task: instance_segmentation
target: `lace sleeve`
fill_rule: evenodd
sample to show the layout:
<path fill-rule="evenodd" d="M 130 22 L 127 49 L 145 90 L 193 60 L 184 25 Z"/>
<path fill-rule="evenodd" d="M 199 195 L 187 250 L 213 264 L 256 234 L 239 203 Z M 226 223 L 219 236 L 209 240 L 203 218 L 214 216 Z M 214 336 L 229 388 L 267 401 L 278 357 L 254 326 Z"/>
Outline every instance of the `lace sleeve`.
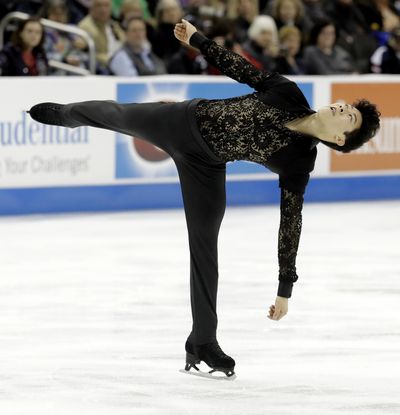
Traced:
<path fill-rule="evenodd" d="M 298 277 L 296 273 L 296 267 L 295 265 L 302 225 L 302 217 L 303 193 L 295 193 L 285 188 L 281 188 L 281 205 L 280 203 L 281 216 L 279 232 L 278 252 L 279 264 L 279 281 L 278 296 L 289 298 L 291 297 L 293 283 L 297 281 Z"/>
<path fill-rule="evenodd" d="M 245 83 L 256 90 L 261 92 L 265 87 L 264 82 L 269 78 L 270 74 L 260 70 L 253 65 L 240 55 L 225 48 L 217 44 L 213 41 L 202 35 L 198 32 L 195 32 L 190 39 L 190 44 L 200 50 L 207 61 L 218 69 L 227 76 L 241 83 Z"/>

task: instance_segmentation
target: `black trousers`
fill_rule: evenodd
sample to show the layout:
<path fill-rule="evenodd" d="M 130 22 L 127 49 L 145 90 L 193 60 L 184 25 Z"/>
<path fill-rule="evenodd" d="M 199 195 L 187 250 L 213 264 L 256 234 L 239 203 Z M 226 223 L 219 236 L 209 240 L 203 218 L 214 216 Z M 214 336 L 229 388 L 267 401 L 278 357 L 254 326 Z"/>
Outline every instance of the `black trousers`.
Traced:
<path fill-rule="evenodd" d="M 162 102 L 119 104 L 114 101 L 88 101 L 65 105 L 63 109 L 65 125 L 71 127 L 84 126 L 92 126 L 142 138 L 167 152 L 175 162 L 178 172 L 181 186 L 188 232 L 190 255 L 190 289 L 193 324 L 189 339 L 194 344 L 203 344 L 216 340 L 217 320 L 218 255 L 217 250 L 218 236 L 221 222 L 225 213 L 226 199 L 225 188 L 226 164 L 210 156 L 199 143 L 193 134 L 188 121 L 188 101 L 176 103 L 166 103 Z"/>

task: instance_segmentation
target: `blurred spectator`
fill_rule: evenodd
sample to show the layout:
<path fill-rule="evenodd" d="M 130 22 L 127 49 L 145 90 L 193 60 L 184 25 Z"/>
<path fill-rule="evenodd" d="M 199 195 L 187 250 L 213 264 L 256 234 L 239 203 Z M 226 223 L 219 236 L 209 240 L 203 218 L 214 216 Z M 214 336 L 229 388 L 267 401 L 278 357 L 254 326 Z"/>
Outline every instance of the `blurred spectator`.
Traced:
<path fill-rule="evenodd" d="M 167 65 L 168 73 L 173 74 L 177 74 L 204 75 L 208 74 L 207 67 L 208 69 L 208 63 L 200 52 L 196 49 L 189 46 L 185 44 L 172 56 Z"/>
<path fill-rule="evenodd" d="M 321 0 L 304 0 L 302 1 L 304 8 L 303 33 L 303 39 L 307 39 L 307 34 L 318 21 L 328 18 L 324 10 L 323 5 Z"/>
<path fill-rule="evenodd" d="M 400 19 L 397 11 L 392 2 L 388 0 L 375 0 L 374 2 L 375 6 L 379 11 L 382 17 L 383 27 L 384 32 L 391 32 L 394 28 L 400 24 Z"/>
<path fill-rule="evenodd" d="M 74 24 L 78 24 L 79 20 L 80 21 L 88 14 L 89 10 L 90 4 L 92 0 L 67 0 L 67 5 L 69 13 L 69 19 L 70 23 Z"/>
<path fill-rule="evenodd" d="M 259 5 L 257 0 L 238 0 L 237 5 L 237 13 L 238 15 L 234 23 L 235 31 L 235 40 L 241 44 L 248 40 L 248 31 L 250 26 L 254 20 L 259 14 Z"/>
<path fill-rule="evenodd" d="M 42 6 L 42 0 L 14 0 L 13 11 L 18 11 L 26 13 L 32 15 L 36 15 L 39 11 Z"/>
<path fill-rule="evenodd" d="M 113 55 L 113 53 L 121 47 L 122 43 L 125 39 L 125 36 L 123 31 L 119 24 L 111 19 L 111 0 L 92 0 L 89 15 L 84 18 L 79 24 L 78 26 L 92 36 L 96 48 L 97 70 L 97 74 L 107 74 L 108 72 L 107 66 L 109 58 Z"/>
<path fill-rule="evenodd" d="M 2 3 L 8 3 L 10 11 L 18 11 L 26 13 L 32 15 L 37 15 L 45 2 L 42 0 L 2 0 Z M 91 0 L 67 0 L 67 4 L 71 18 L 71 22 L 75 24 L 84 17 L 87 13 L 88 7 Z"/>
<path fill-rule="evenodd" d="M 26 20 L 20 21 L 16 30 L 13 34 L 12 40 L 10 44 L 6 45 L 0 53 L 0 73 L 4 76 L 35 76 L 48 74 L 48 64 L 46 55 L 43 49 L 44 35 L 44 30 L 38 18 L 31 18 Z"/>
<path fill-rule="evenodd" d="M 308 74 L 322 75 L 351 73 L 355 72 L 355 67 L 353 62 L 349 53 L 339 46 L 335 45 L 337 36 L 335 27 L 330 21 L 326 20 L 318 23 L 314 26 L 310 34 L 310 42 L 312 46 L 307 46 L 304 51 L 304 55 L 303 60 L 305 72 Z"/>
<path fill-rule="evenodd" d="M 284 26 L 295 26 L 302 30 L 303 22 L 304 9 L 303 5 L 300 0 L 276 0 L 273 8 L 272 15 L 277 25 L 278 29 Z"/>
<path fill-rule="evenodd" d="M 48 59 L 52 59 L 72 65 L 84 68 L 88 58 L 87 54 L 83 50 L 86 46 L 85 40 L 75 35 L 50 28 L 45 28 L 45 38 L 44 47 Z M 45 4 L 41 10 L 40 15 L 45 18 L 52 21 L 63 24 L 68 24 L 69 20 L 69 11 L 65 2 L 65 0 L 46 0 Z M 61 70 L 52 70 L 51 75 L 64 75 L 68 72 Z"/>
<path fill-rule="evenodd" d="M 14 6 L 14 1 L 12 0 L 5 0 L 1 2 L 0 3 L 0 20 L 7 14 L 11 11 L 13 6 Z"/>
<path fill-rule="evenodd" d="M 234 5 L 235 1 L 230 2 L 218 0 L 189 0 L 185 6 L 184 9 L 185 18 L 191 21 L 196 27 L 201 25 L 206 35 L 214 28 L 214 22 L 220 18 L 224 18 L 232 13 L 235 9 Z"/>
<path fill-rule="evenodd" d="M 229 1 L 225 0 L 211 0 L 208 2 L 209 6 L 212 10 L 212 15 L 218 17 L 222 18 L 223 17 L 227 17 L 230 12 Z"/>
<path fill-rule="evenodd" d="M 220 18 L 215 20 L 211 30 L 208 34 L 208 37 L 213 40 L 219 45 L 229 50 L 231 50 L 239 54 L 244 56 L 245 54 L 242 47 L 234 40 L 234 35 L 232 23 L 231 19 L 225 18 Z M 219 69 L 209 64 L 207 70 L 208 74 L 213 75 L 222 75 Z"/>
<path fill-rule="evenodd" d="M 184 10 L 186 14 L 195 15 L 201 16 L 205 18 L 222 17 L 226 17 L 230 11 L 229 3 L 235 3 L 221 0 L 208 0 L 210 1 L 202 0 L 190 0 L 186 2 L 181 2 L 182 6 L 184 6 Z"/>
<path fill-rule="evenodd" d="M 400 25 L 392 30 L 388 44 L 384 46 L 380 46 L 371 57 L 371 68 L 373 73 L 400 74 Z"/>
<path fill-rule="evenodd" d="M 244 43 L 243 46 L 244 56 L 254 65 L 258 68 L 273 72 L 275 65 L 275 57 L 277 57 L 279 51 L 277 30 L 275 22 L 271 16 L 257 16 L 253 21 L 248 31 L 249 40 Z"/>
<path fill-rule="evenodd" d="M 126 27 L 126 24 L 128 20 L 132 17 L 137 17 L 145 19 L 144 18 L 144 11 L 142 7 L 142 1 L 140 0 L 123 0 L 120 5 L 118 16 L 119 21 L 121 25 Z"/>
<path fill-rule="evenodd" d="M 280 51 L 279 55 L 276 59 L 276 71 L 282 74 L 291 75 L 299 75 L 304 74 L 304 70 L 302 61 L 300 54 L 302 35 L 299 29 L 295 26 L 283 26 L 279 31 Z"/>
<path fill-rule="evenodd" d="M 366 21 L 368 25 L 372 30 L 377 31 L 389 33 L 393 29 L 400 24 L 400 21 L 398 13 L 392 1 L 386 0 L 358 0 L 358 6 L 363 14 Z"/>
<path fill-rule="evenodd" d="M 370 58 L 377 46 L 375 39 L 372 35 L 362 13 L 353 0 L 334 0 L 327 3 L 325 10 L 330 19 L 335 24 L 338 29 L 338 33 L 337 44 L 346 50 L 353 58 L 358 72 L 362 73 L 366 73 L 370 71 Z"/>
<path fill-rule="evenodd" d="M 153 75 L 166 74 L 166 68 L 164 62 L 151 51 L 151 45 L 146 36 L 146 26 L 143 19 L 136 17 L 132 17 L 127 23 L 125 35 L 126 35 L 126 41 L 122 48 L 118 50 L 110 60 L 110 69 L 113 74 L 120 76 L 134 76 Z"/>
<path fill-rule="evenodd" d="M 126 25 L 129 19 L 133 17 L 137 17 L 143 19 L 146 25 L 146 29 L 147 37 L 151 44 L 154 44 L 155 30 L 153 26 L 154 25 L 153 20 L 149 18 L 145 18 L 146 13 L 144 11 L 142 7 L 142 0 L 123 0 L 120 9 L 119 20 L 123 28 L 126 29 Z"/>
<path fill-rule="evenodd" d="M 146 0 L 146 1 L 148 5 L 149 11 L 151 16 L 155 16 L 156 12 L 156 7 L 159 1 L 160 0 Z"/>
<path fill-rule="evenodd" d="M 181 45 L 174 35 L 174 27 L 177 22 L 180 21 L 183 16 L 183 11 L 180 3 L 176 0 L 160 0 L 156 9 L 156 16 L 157 26 L 154 37 L 153 50 L 156 55 L 163 59 L 168 65 L 168 60 L 180 49 Z"/>
<path fill-rule="evenodd" d="M 140 8 L 141 16 L 146 20 L 151 18 L 147 2 L 146 0 L 135 0 L 131 1 L 123 0 L 112 0 L 112 12 L 113 16 L 121 21 L 120 16 L 123 8 L 130 7 L 132 4 L 137 13 Z M 130 16 L 124 16 L 128 18 Z"/>

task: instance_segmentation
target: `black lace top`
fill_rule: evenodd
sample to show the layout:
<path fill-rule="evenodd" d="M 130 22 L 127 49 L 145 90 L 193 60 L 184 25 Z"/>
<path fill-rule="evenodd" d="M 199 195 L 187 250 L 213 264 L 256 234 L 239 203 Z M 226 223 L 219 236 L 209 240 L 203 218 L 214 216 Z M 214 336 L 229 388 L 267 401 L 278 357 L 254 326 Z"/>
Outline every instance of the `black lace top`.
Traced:
<path fill-rule="evenodd" d="M 262 164 L 279 174 L 281 191 L 281 217 L 278 240 L 279 282 L 278 295 L 287 298 L 291 297 L 293 284 L 298 278 L 295 265 L 302 224 L 303 194 L 315 161 L 317 140 L 284 127 L 287 122 L 314 112 L 310 108 L 304 96 L 295 84 L 277 73 L 270 74 L 259 70 L 241 56 L 222 47 L 197 32 L 190 38 L 190 44 L 200 50 L 208 62 L 216 67 L 223 73 L 239 82 L 246 83 L 258 92 L 229 99 L 200 100 L 195 109 L 197 125 L 201 135 L 211 150 L 221 161 L 246 160 Z"/>

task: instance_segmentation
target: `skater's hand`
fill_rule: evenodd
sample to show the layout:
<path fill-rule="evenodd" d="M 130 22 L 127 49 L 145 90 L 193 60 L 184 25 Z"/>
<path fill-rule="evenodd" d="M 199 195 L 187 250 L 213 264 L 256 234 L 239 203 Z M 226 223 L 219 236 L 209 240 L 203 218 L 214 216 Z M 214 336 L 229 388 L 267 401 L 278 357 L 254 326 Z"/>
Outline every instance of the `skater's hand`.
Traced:
<path fill-rule="evenodd" d="M 174 30 L 174 34 L 177 39 L 186 44 L 189 45 L 189 40 L 193 34 L 197 31 L 196 27 L 187 21 L 188 20 L 181 19 L 181 23 L 177 23 L 175 26 Z"/>
<path fill-rule="evenodd" d="M 275 303 L 275 305 L 271 305 L 269 310 L 269 314 L 268 318 L 274 320 L 279 320 L 288 313 L 288 298 L 277 296 Z"/>

